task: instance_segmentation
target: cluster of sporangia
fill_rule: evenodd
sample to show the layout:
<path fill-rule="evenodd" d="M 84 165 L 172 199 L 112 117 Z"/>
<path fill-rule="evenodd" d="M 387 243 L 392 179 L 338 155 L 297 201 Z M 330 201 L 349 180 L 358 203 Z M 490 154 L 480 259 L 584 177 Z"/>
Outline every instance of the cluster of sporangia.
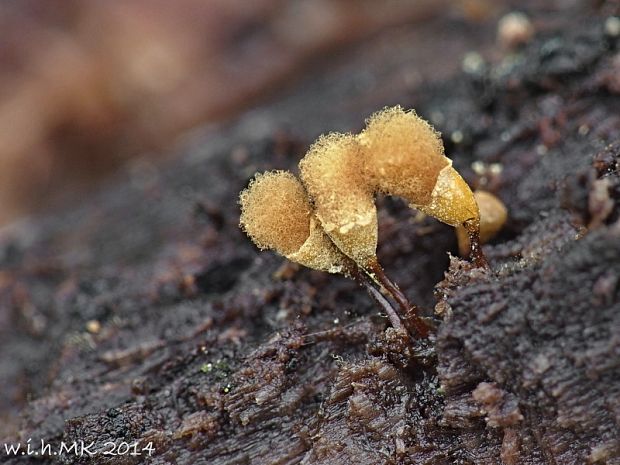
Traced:
<path fill-rule="evenodd" d="M 358 135 L 334 133 L 319 137 L 299 164 L 301 181 L 288 171 L 272 171 L 257 175 L 240 195 L 241 213 L 240 225 L 259 248 L 274 250 L 290 260 L 314 269 L 343 274 L 359 281 L 382 307 L 397 330 L 426 337 L 430 328 L 393 282 L 387 278 L 377 260 L 376 254 L 378 231 L 375 195 L 380 193 L 402 197 L 414 208 L 441 221 L 466 231 L 471 247 L 471 255 L 478 266 L 487 266 L 479 246 L 480 228 L 480 212 L 473 193 L 445 156 L 439 134 L 426 122 L 413 112 L 395 106 L 376 113 L 367 120 L 365 129 Z M 372 284 L 381 285 L 398 305 L 398 312 Z"/>

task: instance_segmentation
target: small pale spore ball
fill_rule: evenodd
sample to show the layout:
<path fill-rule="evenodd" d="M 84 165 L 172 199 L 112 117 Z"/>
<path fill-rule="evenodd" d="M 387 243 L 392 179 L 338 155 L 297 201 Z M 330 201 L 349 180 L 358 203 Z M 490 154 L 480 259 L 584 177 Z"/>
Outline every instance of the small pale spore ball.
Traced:
<path fill-rule="evenodd" d="M 515 49 L 529 42 L 535 34 L 535 28 L 528 16 L 520 12 L 512 12 L 505 15 L 499 20 L 497 30 L 497 36 L 501 45 L 507 49 Z"/>

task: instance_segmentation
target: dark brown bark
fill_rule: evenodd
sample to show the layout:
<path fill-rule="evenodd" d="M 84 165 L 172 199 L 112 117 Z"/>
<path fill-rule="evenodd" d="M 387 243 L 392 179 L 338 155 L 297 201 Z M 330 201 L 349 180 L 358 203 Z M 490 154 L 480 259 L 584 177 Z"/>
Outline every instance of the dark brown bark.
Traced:
<path fill-rule="evenodd" d="M 549 464 L 620 463 L 620 175 L 620 97 L 617 85 L 618 39 L 604 30 L 613 2 L 583 6 L 558 14 L 520 54 L 434 84 L 393 86 L 414 58 L 402 55 L 408 40 L 421 39 L 417 30 L 388 37 L 393 56 L 371 43 L 334 71 L 316 73 L 274 104 L 266 104 L 235 123 L 187 144 L 180 157 L 143 178 L 126 176 L 77 206 L 3 235 L 1 253 L 2 350 L 3 396 L 9 400 L 29 391 L 33 399 L 14 403 L 21 422 L 5 430 L 5 441 L 94 441 L 100 448 L 106 441 L 153 442 L 155 456 L 30 458 L 31 463 L 328 464 Z M 509 223 L 492 244 L 483 247 L 492 270 L 474 268 L 466 261 L 446 256 L 457 249 L 453 230 L 428 218 L 418 222 L 401 201 L 380 198 L 380 261 L 408 298 L 434 316 L 439 329 L 427 340 L 408 341 L 392 329 L 368 296 L 352 281 L 291 266 L 269 253 L 258 253 L 238 229 L 237 194 L 256 170 L 293 168 L 315 136 L 327 130 L 358 129 L 369 112 L 388 102 L 415 108 L 442 130 L 447 153 L 470 184 L 494 191 L 509 208 Z M 374 76 L 371 84 L 355 80 L 364 72 Z M 543 26 L 548 18 L 541 12 L 535 19 Z M 17 457 L 7 463 L 30 463 Z"/>

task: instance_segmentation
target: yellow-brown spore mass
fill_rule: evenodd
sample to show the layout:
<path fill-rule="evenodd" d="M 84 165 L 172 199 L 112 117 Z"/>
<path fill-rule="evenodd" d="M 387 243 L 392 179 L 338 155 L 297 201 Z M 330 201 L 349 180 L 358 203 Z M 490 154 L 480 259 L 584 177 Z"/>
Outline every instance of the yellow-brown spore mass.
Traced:
<path fill-rule="evenodd" d="M 375 257 L 377 242 L 377 215 L 373 192 L 364 175 L 359 143 L 354 135 L 334 133 L 321 137 L 312 146 L 300 163 L 301 178 L 314 204 L 316 215 L 325 231 L 342 252 L 363 266 Z"/>
<path fill-rule="evenodd" d="M 363 148 L 365 177 L 372 183 L 375 189 L 391 195 L 401 196 L 411 204 L 423 205 L 429 202 L 440 171 L 451 162 L 444 155 L 444 150 L 440 136 L 431 125 L 411 111 L 405 111 L 399 106 L 387 108 L 372 115 L 366 122 L 366 129 L 357 137 Z"/>
<path fill-rule="evenodd" d="M 241 214 L 240 223 L 242 228 L 260 249 L 273 249 L 282 255 L 286 255 L 297 251 L 307 239 L 310 233 L 310 225 L 311 209 L 302 185 L 291 173 L 280 171 L 273 171 L 257 175 L 240 195 Z"/>
<path fill-rule="evenodd" d="M 301 183 L 293 174 L 283 171 L 273 171 L 257 175 L 240 195 L 241 214 L 240 226 L 260 249 L 271 249 L 295 262 L 314 269 L 336 273 L 347 273 L 347 259 L 334 245 L 329 238 L 316 223 L 308 197 Z"/>

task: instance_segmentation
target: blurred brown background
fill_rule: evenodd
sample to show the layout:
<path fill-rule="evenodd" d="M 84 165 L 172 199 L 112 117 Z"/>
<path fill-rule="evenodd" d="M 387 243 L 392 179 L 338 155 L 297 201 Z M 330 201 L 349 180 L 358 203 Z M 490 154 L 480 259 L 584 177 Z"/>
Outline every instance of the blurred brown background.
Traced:
<path fill-rule="evenodd" d="M 503 1 L 465 0 L 450 2 L 443 0 L 302 0 L 122 0 L 107 2 L 96 0 L 29 0 L 17 2 L 2 2 L 0 9 L 0 224 L 34 211 L 40 211 L 61 197 L 70 198 L 137 154 L 162 152 L 182 131 L 201 123 L 223 121 L 300 76 L 317 57 L 367 38 L 388 27 L 423 22 L 438 15 L 461 17 L 468 21 L 485 21 L 506 7 Z"/>
<path fill-rule="evenodd" d="M 469 24 L 469 33 L 459 40 L 459 31 L 451 31 L 449 56 L 457 58 L 437 60 L 445 75 L 459 67 L 468 46 L 489 54 L 505 45 L 494 36 L 501 16 L 517 8 L 549 12 L 576 4 L 573 0 L 522 1 L 492 0 L 233 0 L 24 0 L 0 3 L 0 225 L 76 196 L 137 154 L 154 157 L 165 152 L 184 131 L 201 124 L 222 122 L 295 83 L 305 72 L 347 49 L 404 27 L 409 31 L 440 19 L 431 29 L 431 41 L 441 40 L 440 35 L 460 24 Z M 424 62 L 410 73 L 409 79 L 433 78 L 433 56 L 424 56 L 425 45 L 415 41 L 415 34 L 410 46 Z M 471 24 L 481 24 L 480 31 L 492 31 L 491 37 L 471 38 Z M 412 53 L 402 49 L 393 55 Z"/>

